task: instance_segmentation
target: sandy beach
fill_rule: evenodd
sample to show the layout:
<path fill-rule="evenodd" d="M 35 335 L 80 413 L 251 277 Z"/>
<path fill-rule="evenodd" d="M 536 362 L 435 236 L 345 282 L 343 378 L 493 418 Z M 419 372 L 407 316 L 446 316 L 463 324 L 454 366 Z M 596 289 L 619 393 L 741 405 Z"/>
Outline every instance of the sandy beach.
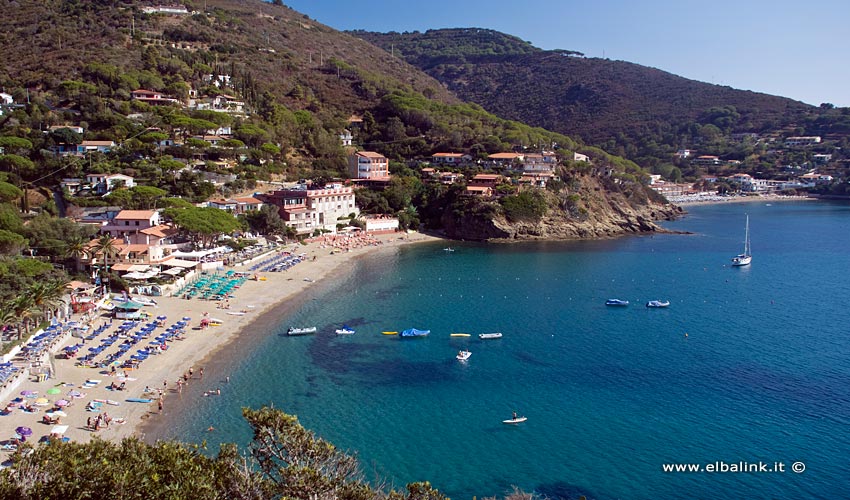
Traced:
<path fill-rule="evenodd" d="M 157 419 L 166 420 L 173 397 L 192 385 L 192 396 L 199 394 L 198 387 L 221 385 L 204 368 L 219 352 L 275 306 L 291 301 L 304 291 L 337 276 L 358 257 L 377 252 L 395 251 L 399 245 L 439 240 L 438 237 L 416 233 L 395 233 L 373 237 L 375 241 L 358 241 L 337 237 L 308 243 L 287 245 L 286 249 L 305 256 L 302 262 L 283 272 L 257 272 L 259 279 L 245 281 L 225 303 L 197 298 L 156 297 L 156 306 L 144 307 L 151 317 L 166 317 L 154 331 L 153 336 L 164 333 L 167 327 L 186 317 L 191 318 L 180 339 L 167 342 L 167 349 L 142 361 L 135 370 L 109 369 L 81 366 L 75 360 L 58 356 L 64 347 L 81 341 L 67 334 L 51 348 L 50 363 L 54 376 L 40 381 L 32 375 L 6 388 L 0 400 L 0 410 L 16 399 L 22 402 L 0 417 L 0 443 L 15 437 L 17 427 L 28 427 L 33 431 L 26 441 L 34 442 L 51 433 L 56 425 L 68 426 L 63 435 L 72 441 L 85 442 L 95 437 L 113 441 L 134 435 L 141 437 L 142 423 L 154 424 Z M 103 339 L 116 334 L 122 320 L 114 320 L 110 326 L 108 315 L 94 317 L 92 328 L 105 325 L 104 332 L 89 342 L 86 347 L 99 345 Z M 53 415 L 53 410 L 61 410 L 58 423 L 44 423 L 45 414 Z M 221 325 L 199 328 L 202 318 L 220 320 Z M 249 263 L 223 269 L 249 273 Z M 119 342 L 115 342 L 98 359 L 118 349 Z M 147 340 L 135 346 L 126 355 L 149 345 Z M 92 429 L 100 414 L 100 423 L 97 430 Z M 35 412 L 26 411 L 21 406 L 30 406 Z M 129 402 L 135 398 L 148 402 Z"/>

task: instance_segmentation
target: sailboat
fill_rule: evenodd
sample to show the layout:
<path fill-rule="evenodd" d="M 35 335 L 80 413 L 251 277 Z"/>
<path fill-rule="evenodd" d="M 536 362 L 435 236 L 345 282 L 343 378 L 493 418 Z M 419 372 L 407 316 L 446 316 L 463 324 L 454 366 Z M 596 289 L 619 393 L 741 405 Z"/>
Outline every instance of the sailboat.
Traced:
<path fill-rule="evenodd" d="M 752 259 L 750 244 L 749 229 L 749 219 L 747 214 L 746 222 L 745 237 L 745 241 L 744 252 L 732 258 L 732 265 L 737 267 L 749 265 Z"/>

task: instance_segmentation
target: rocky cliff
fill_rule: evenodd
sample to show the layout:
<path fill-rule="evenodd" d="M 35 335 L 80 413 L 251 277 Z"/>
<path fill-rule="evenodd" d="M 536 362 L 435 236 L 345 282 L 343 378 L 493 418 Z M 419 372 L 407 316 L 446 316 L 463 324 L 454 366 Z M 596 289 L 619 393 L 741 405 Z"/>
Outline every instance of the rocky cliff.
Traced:
<path fill-rule="evenodd" d="M 447 236 L 457 239 L 480 241 L 557 240 L 603 238 L 629 234 L 660 232 L 666 231 L 655 222 L 661 220 L 673 220 L 685 212 L 679 207 L 671 204 L 641 184 L 623 184 L 612 180 L 587 175 L 572 179 L 569 188 L 557 192 L 543 191 L 548 207 L 543 216 L 532 220 L 511 220 L 498 200 L 460 200 L 453 208 L 444 213 L 441 222 Z"/>

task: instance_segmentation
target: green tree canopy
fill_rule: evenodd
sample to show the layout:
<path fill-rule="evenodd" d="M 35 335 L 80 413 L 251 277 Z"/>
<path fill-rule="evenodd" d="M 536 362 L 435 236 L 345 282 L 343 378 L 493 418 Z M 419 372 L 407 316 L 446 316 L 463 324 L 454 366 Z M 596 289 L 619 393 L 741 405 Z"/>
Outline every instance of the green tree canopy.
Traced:
<path fill-rule="evenodd" d="M 22 150 L 31 150 L 33 146 L 32 142 L 28 139 L 12 136 L 2 136 L 0 139 L 0 147 L 11 152 L 18 152 Z"/>
<path fill-rule="evenodd" d="M 0 203 L 7 203 L 12 201 L 23 196 L 23 191 L 13 185 L 9 183 L 0 181 Z"/>
<path fill-rule="evenodd" d="M 0 253 L 8 255 L 18 254 L 23 249 L 27 246 L 27 240 L 22 235 L 4 229 L 0 229 Z"/>
<path fill-rule="evenodd" d="M 175 211 L 173 218 L 175 224 L 187 233 L 203 247 L 211 247 L 220 236 L 231 233 L 240 228 L 240 223 L 234 216 L 227 212 L 216 208 L 206 207 L 193 207 Z"/>

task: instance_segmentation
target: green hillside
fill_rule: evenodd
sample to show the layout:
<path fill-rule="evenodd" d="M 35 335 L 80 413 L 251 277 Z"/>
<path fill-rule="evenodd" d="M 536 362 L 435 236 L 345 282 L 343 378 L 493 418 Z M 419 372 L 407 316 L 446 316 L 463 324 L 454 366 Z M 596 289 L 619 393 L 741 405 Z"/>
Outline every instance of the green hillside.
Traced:
<path fill-rule="evenodd" d="M 678 148 L 696 149 L 707 145 L 716 150 L 713 136 L 739 133 L 818 135 L 832 136 L 850 133 L 850 115 L 829 105 L 814 107 L 791 99 L 690 80 L 660 70 L 622 61 L 585 57 L 579 52 L 560 50 L 542 50 L 512 36 L 486 29 L 464 28 L 407 33 L 374 33 L 358 31 L 351 33 L 379 46 L 422 69 L 445 85 L 461 99 L 477 103 L 497 115 L 573 136 L 649 167 L 669 160 Z M 733 151 L 721 150 L 720 155 Z"/>

